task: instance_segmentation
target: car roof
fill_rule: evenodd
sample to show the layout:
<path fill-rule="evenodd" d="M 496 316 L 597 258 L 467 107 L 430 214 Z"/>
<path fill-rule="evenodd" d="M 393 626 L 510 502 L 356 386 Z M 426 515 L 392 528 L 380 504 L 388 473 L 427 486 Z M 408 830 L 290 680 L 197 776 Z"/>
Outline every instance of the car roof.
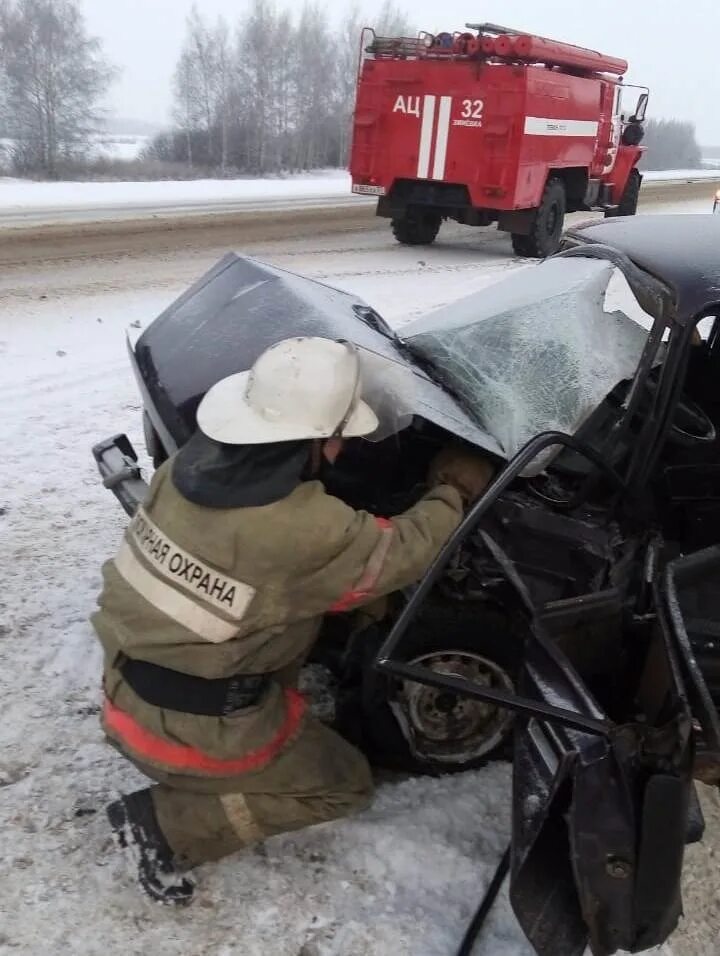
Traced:
<path fill-rule="evenodd" d="M 685 325 L 701 313 L 707 313 L 720 306 L 720 215 L 707 214 L 649 215 L 630 217 L 613 217 L 596 222 L 583 224 L 567 231 L 567 236 L 572 240 L 608 245 L 627 255 L 637 266 L 659 279 L 671 289 L 675 303 L 677 323 Z"/>

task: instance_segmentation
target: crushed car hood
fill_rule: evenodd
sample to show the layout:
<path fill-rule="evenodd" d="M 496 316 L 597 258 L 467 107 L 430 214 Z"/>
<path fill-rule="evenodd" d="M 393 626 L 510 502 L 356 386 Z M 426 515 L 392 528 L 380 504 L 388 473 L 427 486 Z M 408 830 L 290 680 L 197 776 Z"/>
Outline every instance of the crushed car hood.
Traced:
<path fill-rule="evenodd" d="M 149 326 L 136 343 L 134 357 L 142 386 L 147 390 L 176 446 L 183 445 L 194 431 L 196 405 L 210 386 L 225 376 L 248 368 L 267 347 L 287 337 L 313 335 L 350 341 L 404 373 L 393 380 L 393 403 L 498 457 L 509 458 L 532 436 L 550 429 L 573 434 L 619 381 L 633 376 L 648 333 L 622 313 L 604 310 L 605 292 L 615 267 L 607 261 L 587 258 L 553 259 L 511 274 L 507 279 L 414 321 L 396 334 L 373 309 L 356 296 L 252 259 L 229 254 Z"/>
<path fill-rule="evenodd" d="M 502 447 L 435 377 L 432 367 L 413 355 L 381 317 L 360 298 L 320 283 L 248 258 L 229 253 L 153 322 L 137 340 L 132 354 L 141 387 L 153 402 L 176 448 L 185 443 L 195 429 L 195 412 L 200 399 L 214 383 L 231 374 L 249 368 L 265 349 L 283 339 L 296 336 L 319 336 L 347 340 L 409 372 L 394 379 L 411 394 L 403 395 L 403 404 L 414 408 L 415 414 L 499 457 L 503 455 Z"/>

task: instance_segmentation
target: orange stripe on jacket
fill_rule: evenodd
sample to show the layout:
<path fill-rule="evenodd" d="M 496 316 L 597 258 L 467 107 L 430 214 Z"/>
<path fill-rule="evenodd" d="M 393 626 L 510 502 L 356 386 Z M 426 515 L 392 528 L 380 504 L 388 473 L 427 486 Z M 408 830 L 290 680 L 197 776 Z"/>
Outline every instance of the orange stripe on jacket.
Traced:
<path fill-rule="evenodd" d="M 370 596 L 382 572 L 386 557 L 389 550 L 394 531 L 391 520 L 383 518 L 375 517 L 376 521 L 381 530 L 380 540 L 369 557 L 364 570 L 359 580 L 334 603 L 328 610 L 332 613 L 339 613 L 351 610 Z"/>
<path fill-rule="evenodd" d="M 286 688 L 284 692 L 286 705 L 286 719 L 277 734 L 268 744 L 239 758 L 229 759 L 215 758 L 189 746 L 178 744 L 157 736 L 135 721 L 132 716 L 116 707 L 106 697 L 103 715 L 106 726 L 134 756 L 140 759 L 164 764 L 180 771 L 196 771 L 224 776 L 229 776 L 263 768 L 274 759 L 282 748 L 292 737 L 298 729 L 307 705 L 305 699 L 295 690 Z"/>

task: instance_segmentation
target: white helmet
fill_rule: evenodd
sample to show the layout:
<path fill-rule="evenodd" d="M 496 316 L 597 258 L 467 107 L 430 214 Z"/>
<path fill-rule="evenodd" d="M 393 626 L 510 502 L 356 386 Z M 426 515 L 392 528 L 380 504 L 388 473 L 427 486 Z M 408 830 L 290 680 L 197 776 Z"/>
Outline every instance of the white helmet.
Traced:
<path fill-rule="evenodd" d="M 230 444 L 263 444 L 275 442 L 329 438 L 334 436 L 353 437 L 368 435 L 378 428 L 378 419 L 369 406 L 360 399 L 361 386 L 359 357 L 352 345 L 318 337 L 300 337 L 279 342 L 260 355 L 251 369 L 222 379 L 208 390 L 197 409 L 197 424 L 203 433 L 218 442 Z"/>

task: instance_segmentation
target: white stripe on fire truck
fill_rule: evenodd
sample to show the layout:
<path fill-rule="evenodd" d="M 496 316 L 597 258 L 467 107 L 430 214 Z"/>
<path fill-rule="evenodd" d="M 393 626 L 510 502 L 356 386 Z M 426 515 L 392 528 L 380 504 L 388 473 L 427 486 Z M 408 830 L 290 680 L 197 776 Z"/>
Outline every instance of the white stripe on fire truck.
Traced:
<path fill-rule="evenodd" d="M 574 137 L 593 137 L 597 136 L 599 123 L 595 121 L 545 118 L 527 116 L 525 120 L 524 135 L 541 136 Z"/>
<path fill-rule="evenodd" d="M 438 113 L 438 124 L 436 140 L 433 170 L 433 178 L 439 180 L 444 179 L 445 171 L 450 120 L 452 102 L 452 98 L 448 96 L 443 96 L 440 100 L 440 105 Z"/>
<path fill-rule="evenodd" d="M 430 165 L 430 158 L 435 115 L 436 95 L 425 95 L 423 104 L 417 173 L 418 178 L 428 178 Z"/>

